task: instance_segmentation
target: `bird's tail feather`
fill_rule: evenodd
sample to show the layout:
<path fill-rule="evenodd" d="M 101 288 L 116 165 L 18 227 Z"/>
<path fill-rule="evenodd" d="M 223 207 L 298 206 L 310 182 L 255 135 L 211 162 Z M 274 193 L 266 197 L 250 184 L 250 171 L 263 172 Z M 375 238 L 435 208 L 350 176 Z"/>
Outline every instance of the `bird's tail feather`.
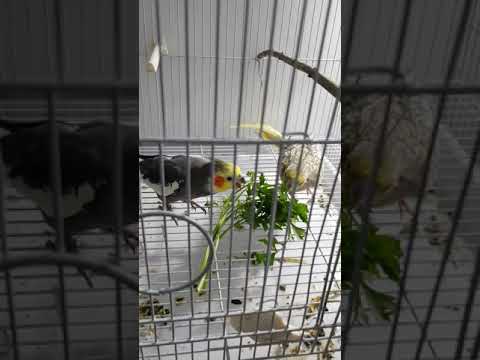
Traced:
<path fill-rule="evenodd" d="M 13 132 L 19 130 L 31 128 L 38 126 L 47 124 L 49 120 L 24 121 L 26 120 L 11 120 L 0 117 L 0 129 L 7 130 L 5 131 Z M 67 125 L 72 125 L 73 127 L 73 124 L 69 124 L 68 122 L 62 121 L 57 121 L 58 124 Z"/>
<path fill-rule="evenodd" d="M 261 129 L 261 135 L 264 140 L 281 140 L 282 138 L 282 134 L 271 126 L 266 124 L 265 123 L 262 130 L 261 128 L 261 124 L 259 123 L 255 124 L 251 123 L 246 123 L 248 124 L 242 124 L 241 123 L 240 128 L 248 128 L 255 129 L 259 134 Z"/>

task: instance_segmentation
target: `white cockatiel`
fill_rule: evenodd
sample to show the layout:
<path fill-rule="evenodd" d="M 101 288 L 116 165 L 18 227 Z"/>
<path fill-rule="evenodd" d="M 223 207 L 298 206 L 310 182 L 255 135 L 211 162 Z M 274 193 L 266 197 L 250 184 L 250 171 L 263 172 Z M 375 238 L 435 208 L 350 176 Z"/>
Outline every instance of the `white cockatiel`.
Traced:
<path fill-rule="evenodd" d="M 376 179 L 376 190 L 372 198 L 371 207 L 376 208 L 398 203 L 401 217 L 404 209 L 411 217 L 414 213 L 414 208 L 407 205 L 406 198 L 416 198 L 421 186 L 422 179 L 434 128 L 435 108 L 430 102 L 428 96 L 422 95 L 409 96 L 393 95 L 391 99 L 390 110 L 380 164 Z M 373 168 L 376 148 L 380 139 L 388 102 L 388 95 L 366 95 L 362 96 L 347 97 L 342 103 L 342 175 L 345 188 L 349 190 L 350 201 L 358 208 L 364 206 L 361 199 L 365 192 L 367 182 Z M 430 165 L 425 191 L 426 191 L 418 222 L 418 229 L 427 238 L 431 245 L 439 245 L 442 252 L 452 220 L 440 209 L 436 188 L 438 184 L 437 160 L 434 153 Z M 411 221 L 402 225 L 401 233 L 410 233 Z"/>
<path fill-rule="evenodd" d="M 326 156 L 324 156 L 322 164 L 322 151 L 320 145 L 310 144 L 303 145 L 294 143 L 283 146 L 283 153 L 280 170 L 281 178 L 289 190 L 297 192 L 305 190 L 310 195 L 317 184 L 317 177 L 318 179 L 317 198 L 322 199 L 324 195 L 322 189 L 326 164 Z M 271 141 L 273 140 L 278 141 L 283 139 L 283 135 L 271 126 L 266 124 L 262 127 L 260 123 L 253 124 L 252 123 L 240 124 L 240 128 L 249 128 L 254 129 L 258 132 L 264 140 Z"/>
<path fill-rule="evenodd" d="M 400 96 L 392 96 L 389 117 L 381 160 L 376 181 L 376 189 L 371 203 L 371 207 L 380 207 L 398 202 L 401 209 L 405 209 L 411 213 L 404 200 L 407 197 L 413 197 L 417 195 L 421 183 L 423 171 L 433 128 L 433 110 L 425 98 Z M 342 128 L 343 176 L 351 191 L 351 198 L 355 204 L 363 194 L 370 174 L 373 170 L 376 147 L 379 141 L 388 102 L 388 97 L 384 95 L 370 95 L 353 99 L 346 99 L 342 112 Z M 435 171 L 430 171 L 427 183 L 427 191 L 433 190 Z"/>

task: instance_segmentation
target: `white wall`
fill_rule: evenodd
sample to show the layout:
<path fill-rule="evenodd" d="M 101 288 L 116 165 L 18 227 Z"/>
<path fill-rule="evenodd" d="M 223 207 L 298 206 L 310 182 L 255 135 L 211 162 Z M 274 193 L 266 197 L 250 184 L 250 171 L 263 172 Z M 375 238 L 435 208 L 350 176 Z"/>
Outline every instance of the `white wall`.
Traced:
<path fill-rule="evenodd" d="M 400 68 L 403 72 L 410 73 L 419 85 L 438 84 L 444 81 L 448 65 L 451 58 L 456 34 L 461 20 L 460 16 L 465 3 L 465 0 L 423 0 L 411 2 L 411 10 L 408 20 L 403 53 Z M 357 21 L 354 29 L 353 46 L 351 50 L 351 57 L 355 62 L 350 61 L 348 66 L 382 65 L 393 66 L 397 45 L 399 41 L 406 0 L 370 0 L 361 2 L 357 14 Z M 480 69 L 479 65 L 480 55 L 479 39 L 480 29 L 480 2 L 475 0 L 468 18 L 466 32 L 461 48 L 454 77 L 454 82 L 466 85 L 478 85 L 480 78 Z M 343 5 L 344 18 L 349 20 L 343 24 L 344 36 L 350 31 L 350 18 L 352 1 L 345 1 Z M 374 13 L 375 22 L 369 21 Z"/>
<path fill-rule="evenodd" d="M 154 42 L 158 40 L 155 0 L 140 0 L 140 136 L 162 136 L 162 112 L 159 87 L 161 75 L 165 93 L 165 107 L 166 137 L 176 137 L 187 136 L 186 94 L 185 35 L 184 1 L 174 0 L 158 0 L 161 35 L 168 46 L 168 56 L 163 56 L 163 73 L 146 73 L 144 64 Z M 191 136 L 213 136 L 215 53 L 216 0 L 189 0 L 189 36 Z M 222 0 L 220 22 L 219 88 L 217 137 L 233 137 L 236 131 L 230 127 L 238 121 L 240 77 L 245 0 Z M 244 91 L 241 118 L 242 122 L 259 121 L 267 64 L 266 58 L 258 63 L 254 59 L 257 54 L 268 47 L 273 0 L 251 0 L 250 5 L 245 62 Z M 272 64 L 265 118 L 265 122 L 281 130 L 285 119 L 292 68 L 275 60 Z M 279 0 L 278 5 L 273 48 L 293 57 L 297 40 L 303 0 Z M 328 0 L 309 0 L 302 37 L 299 60 L 314 66 L 318 57 L 326 15 Z M 340 75 L 340 29 L 341 15 L 340 0 L 332 0 L 331 8 L 319 71 L 339 83 Z M 312 80 L 302 73 L 296 72 L 287 131 L 304 131 L 312 89 Z M 309 131 L 311 136 L 324 137 L 332 111 L 334 99 L 317 85 Z M 338 120 L 334 136 L 339 137 L 340 128 Z"/>

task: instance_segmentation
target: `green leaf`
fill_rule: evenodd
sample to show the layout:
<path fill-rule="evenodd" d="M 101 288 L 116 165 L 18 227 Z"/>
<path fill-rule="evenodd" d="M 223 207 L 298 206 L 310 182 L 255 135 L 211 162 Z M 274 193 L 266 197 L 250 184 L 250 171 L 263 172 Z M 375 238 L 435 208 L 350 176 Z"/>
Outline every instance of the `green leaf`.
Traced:
<path fill-rule="evenodd" d="M 306 204 L 297 202 L 295 205 L 295 213 L 300 219 L 302 221 L 306 223 L 308 220 L 308 207 Z"/>
<path fill-rule="evenodd" d="M 255 265 L 257 265 L 261 264 L 266 265 L 268 257 L 266 253 L 254 252 L 256 253 L 252 253 L 254 260 L 251 262 Z M 272 252 L 270 255 L 269 262 L 268 260 L 268 265 L 271 266 L 273 265 L 275 260 L 276 252 Z"/>
<path fill-rule="evenodd" d="M 388 235 L 374 235 L 371 241 L 367 241 L 366 249 L 367 255 L 371 257 L 382 269 L 390 279 L 398 283 L 400 279 L 400 266 L 399 262 L 402 252 L 399 241 Z"/>
<path fill-rule="evenodd" d="M 276 237 L 272 237 L 272 242 L 271 249 L 275 251 L 277 250 L 277 247 L 278 241 Z M 260 239 L 257 241 L 263 244 L 268 248 L 268 239 Z"/>
<path fill-rule="evenodd" d="M 375 309 L 377 314 L 385 321 L 389 321 L 392 314 L 394 310 L 395 302 L 395 298 L 389 295 L 383 293 L 376 290 L 364 283 L 362 283 L 362 289 L 370 305 Z"/>
<path fill-rule="evenodd" d="M 299 227 L 294 224 L 291 224 L 291 227 L 292 229 L 295 233 L 297 237 L 303 240 L 305 236 L 305 229 Z"/>

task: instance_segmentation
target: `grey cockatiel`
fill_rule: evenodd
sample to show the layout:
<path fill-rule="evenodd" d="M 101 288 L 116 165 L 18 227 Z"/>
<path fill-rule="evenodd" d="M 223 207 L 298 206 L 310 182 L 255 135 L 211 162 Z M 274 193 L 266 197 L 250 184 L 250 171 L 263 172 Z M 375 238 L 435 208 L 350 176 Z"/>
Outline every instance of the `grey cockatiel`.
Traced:
<path fill-rule="evenodd" d="M 154 190 L 161 201 L 164 194 L 166 198 L 165 208 L 171 211 L 171 203 L 179 201 L 188 202 L 187 185 L 187 157 L 184 155 L 177 155 L 169 158 L 163 155 L 163 162 L 165 171 L 163 175 L 162 168 L 162 158 L 159 156 L 150 156 L 140 155 L 141 161 L 139 167 L 141 176 L 144 183 Z M 240 188 L 245 182 L 245 181 L 238 166 L 234 168 L 233 164 L 219 159 L 212 160 L 197 156 L 190 156 L 190 164 L 191 200 L 199 197 L 206 196 L 211 194 L 212 184 L 214 193 L 223 192 L 231 189 L 234 187 Z M 206 213 L 205 209 L 193 201 L 191 201 L 192 206 L 202 208 Z M 162 177 L 164 175 L 165 195 L 162 191 Z M 212 169 L 214 176 L 211 180 Z M 235 183 L 233 182 L 234 178 L 235 173 Z"/>
<path fill-rule="evenodd" d="M 315 145 L 307 144 L 303 146 L 303 153 L 301 144 L 288 144 L 283 147 L 283 156 L 281 160 L 281 165 L 280 172 L 282 180 L 287 186 L 290 191 L 300 191 L 305 190 L 310 193 L 311 189 L 315 187 L 321 161 L 321 152 Z M 266 124 L 261 129 L 261 124 L 241 124 L 240 128 L 252 128 L 261 133 L 262 138 L 266 140 L 280 140 L 283 138 L 282 134 L 271 126 Z M 322 184 L 323 174 L 325 165 L 323 165 L 320 174 L 319 184 Z"/>
<path fill-rule="evenodd" d="M 113 124 L 93 122 L 74 126 L 58 122 L 59 143 L 61 167 L 61 197 L 63 210 L 66 251 L 77 252 L 77 246 L 73 236 L 81 232 L 92 229 L 102 229 L 111 230 L 114 226 L 114 173 L 113 150 Z M 0 140 L 4 170 L 8 184 L 30 199 L 38 206 L 46 221 L 54 229 L 56 225 L 53 207 L 53 189 L 50 176 L 49 127 L 48 122 L 17 122 L 0 120 L 0 127 L 10 132 Z M 121 125 L 122 181 L 123 208 L 121 212 L 124 226 L 138 223 L 138 179 L 136 172 L 138 153 L 138 127 Z M 81 272 L 91 287 L 91 282 L 83 271 Z"/>

